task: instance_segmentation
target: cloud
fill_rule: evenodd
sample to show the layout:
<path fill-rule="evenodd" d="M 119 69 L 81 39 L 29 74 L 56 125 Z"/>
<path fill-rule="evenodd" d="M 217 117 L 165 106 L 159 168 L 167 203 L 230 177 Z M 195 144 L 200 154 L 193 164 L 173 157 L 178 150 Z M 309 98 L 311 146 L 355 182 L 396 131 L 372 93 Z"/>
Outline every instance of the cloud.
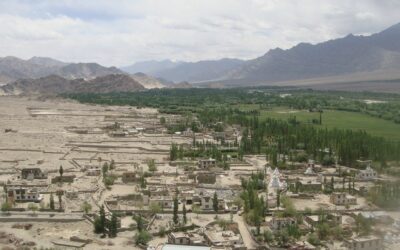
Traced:
<path fill-rule="evenodd" d="M 159 60 L 166 59 L 193 61 L 226 57 L 253 58 L 259 56 L 276 47 L 287 49 L 301 42 L 315 43 L 347 35 L 348 33 L 359 34 L 369 34 L 377 32 L 400 21 L 397 12 L 400 6 L 400 1 L 390 0 L 385 1 L 371 0 L 358 1 L 338 0 L 317 1 L 313 0 L 175 0 L 164 1 L 158 0 L 59 0 L 55 1 L 49 0 L 1 0 L 0 5 L 0 56 L 12 55 L 24 58 L 35 56 L 48 56 L 67 61 L 95 61 L 105 65 L 126 65 L 137 61 L 153 59 Z"/>

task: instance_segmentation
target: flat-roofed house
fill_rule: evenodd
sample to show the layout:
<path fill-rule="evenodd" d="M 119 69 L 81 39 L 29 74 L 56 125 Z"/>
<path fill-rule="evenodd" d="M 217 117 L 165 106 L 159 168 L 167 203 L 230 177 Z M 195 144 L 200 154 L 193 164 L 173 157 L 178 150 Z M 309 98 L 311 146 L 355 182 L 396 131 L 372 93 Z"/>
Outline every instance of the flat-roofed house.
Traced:
<path fill-rule="evenodd" d="M 271 221 L 269 223 L 269 227 L 274 231 L 278 231 L 291 225 L 296 225 L 297 222 L 295 218 L 289 217 L 282 217 L 284 218 L 278 217 L 273 217 Z"/>
<path fill-rule="evenodd" d="M 122 178 L 121 178 L 124 183 L 134 182 L 137 181 L 137 176 L 136 172 L 131 171 L 127 171 L 123 173 L 122 174 Z"/>
<path fill-rule="evenodd" d="M 243 241 L 242 238 L 240 234 L 236 234 L 232 231 L 229 230 L 225 231 L 221 231 L 207 230 L 204 234 L 205 238 L 207 241 L 209 245 L 217 247 L 230 247 L 233 249 L 242 250 L 240 249 L 245 249 L 247 248 L 243 245 Z"/>
<path fill-rule="evenodd" d="M 171 244 L 182 245 L 201 246 L 205 246 L 206 244 L 204 237 L 197 233 L 189 232 L 171 232 L 168 236 L 168 243 Z"/>
<path fill-rule="evenodd" d="M 33 180 L 34 179 L 47 179 L 48 176 L 47 173 L 43 172 L 42 171 L 40 168 L 25 168 L 21 170 L 21 179 Z"/>
<path fill-rule="evenodd" d="M 357 198 L 346 193 L 342 193 L 336 192 L 330 195 L 330 202 L 336 205 L 353 205 L 357 204 Z"/>
<path fill-rule="evenodd" d="M 354 237 L 350 239 L 344 241 L 345 246 L 350 250 L 379 250 L 384 249 L 383 242 L 384 241 L 380 238 L 375 236 L 368 236 L 364 237 Z"/>
<path fill-rule="evenodd" d="M 40 194 L 36 188 L 32 188 L 32 189 L 25 187 L 8 187 L 7 190 L 8 199 L 9 199 L 16 202 L 39 202 L 43 199 L 43 195 Z"/>
<path fill-rule="evenodd" d="M 355 177 L 357 180 L 366 181 L 373 180 L 377 178 L 378 176 L 377 172 L 374 170 L 369 166 L 367 166 L 365 170 L 360 170 L 356 173 Z"/>
<path fill-rule="evenodd" d="M 198 161 L 198 168 L 203 169 L 207 169 L 213 167 L 217 166 L 216 165 L 216 160 L 211 158 L 207 159 L 202 159 Z"/>

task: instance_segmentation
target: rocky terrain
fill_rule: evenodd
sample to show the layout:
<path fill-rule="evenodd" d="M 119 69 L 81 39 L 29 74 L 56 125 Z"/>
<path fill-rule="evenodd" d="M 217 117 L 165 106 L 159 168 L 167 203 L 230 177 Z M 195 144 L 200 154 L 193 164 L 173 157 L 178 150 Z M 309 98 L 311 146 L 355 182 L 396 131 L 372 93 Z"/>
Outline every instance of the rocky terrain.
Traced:
<path fill-rule="evenodd" d="M 131 75 L 132 78 L 138 82 L 147 89 L 159 88 L 163 88 L 165 87 L 163 83 L 161 83 L 161 81 L 155 78 L 139 72 L 140 73 L 138 73 Z"/>
<path fill-rule="evenodd" d="M 125 92 L 136 91 L 145 89 L 141 84 L 129 76 L 124 74 L 112 74 L 109 75 L 98 77 L 91 80 L 78 79 L 70 80 L 56 75 L 52 75 L 36 79 L 26 79 L 18 80 L 14 82 L 0 87 L 0 94 L 7 95 L 30 94 L 54 94 L 80 92 L 104 93 L 111 92 Z"/>
<path fill-rule="evenodd" d="M 177 82 L 186 81 L 205 86 L 212 86 L 216 84 L 228 86 L 271 85 L 302 85 L 315 87 L 323 83 L 325 89 L 331 83 L 355 82 L 359 83 L 373 81 L 377 82 L 391 80 L 398 91 L 400 87 L 400 42 L 400 23 L 381 32 L 368 36 L 357 36 L 351 34 L 343 38 L 336 39 L 317 44 L 301 43 L 294 47 L 286 50 L 278 48 L 270 50 L 265 54 L 255 59 L 244 61 L 226 59 L 214 61 L 202 61 L 194 63 L 176 63 L 146 62 L 146 66 L 151 70 L 141 72 Z M 128 69 L 133 70 L 143 63 L 137 63 Z"/>
<path fill-rule="evenodd" d="M 0 58 L 0 83 L 9 83 L 20 79 L 24 79 L 45 77 L 51 75 L 57 75 L 69 79 L 74 79 L 79 78 L 90 79 L 111 74 L 122 74 L 122 71 L 114 67 L 105 67 L 95 63 L 65 63 L 50 58 L 34 57 L 28 60 L 25 60 L 10 56 L 6 57 Z"/>

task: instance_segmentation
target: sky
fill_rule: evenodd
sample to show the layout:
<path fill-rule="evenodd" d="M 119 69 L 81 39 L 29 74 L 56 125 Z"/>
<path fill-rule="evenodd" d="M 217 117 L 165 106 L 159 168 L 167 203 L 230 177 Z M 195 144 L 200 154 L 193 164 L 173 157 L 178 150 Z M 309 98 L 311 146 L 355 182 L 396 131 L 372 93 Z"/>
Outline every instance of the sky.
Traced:
<path fill-rule="evenodd" d="M 194 61 L 225 58 L 235 58 L 250 59 L 263 55 L 269 50 L 277 47 L 287 49 L 301 42 L 316 43 L 345 36 L 350 33 L 367 35 L 378 32 L 390 26 L 400 22 L 400 1 L 396 0 L 0 0 L 0 56 L 14 56 L 27 59 L 33 56 L 50 57 L 68 62 L 96 62 L 108 66 L 126 66 L 138 61 L 167 59 L 183 61 Z"/>

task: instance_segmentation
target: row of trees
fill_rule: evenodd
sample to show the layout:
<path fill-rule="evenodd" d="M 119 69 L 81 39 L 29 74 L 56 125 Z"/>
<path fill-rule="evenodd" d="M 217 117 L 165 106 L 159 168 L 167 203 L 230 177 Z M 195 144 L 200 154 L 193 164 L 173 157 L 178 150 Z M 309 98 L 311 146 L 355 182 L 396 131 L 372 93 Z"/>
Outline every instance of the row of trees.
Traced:
<path fill-rule="evenodd" d="M 103 204 L 100 208 L 99 213 L 96 217 L 94 221 L 94 232 L 98 234 L 106 235 L 107 232 L 109 237 L 116 237 L 117 235 L 118 222 L 116 214 L 114 213 L 111 214 L 111 219 L 107 220 L 105 212 L 104 206 Z"/>

